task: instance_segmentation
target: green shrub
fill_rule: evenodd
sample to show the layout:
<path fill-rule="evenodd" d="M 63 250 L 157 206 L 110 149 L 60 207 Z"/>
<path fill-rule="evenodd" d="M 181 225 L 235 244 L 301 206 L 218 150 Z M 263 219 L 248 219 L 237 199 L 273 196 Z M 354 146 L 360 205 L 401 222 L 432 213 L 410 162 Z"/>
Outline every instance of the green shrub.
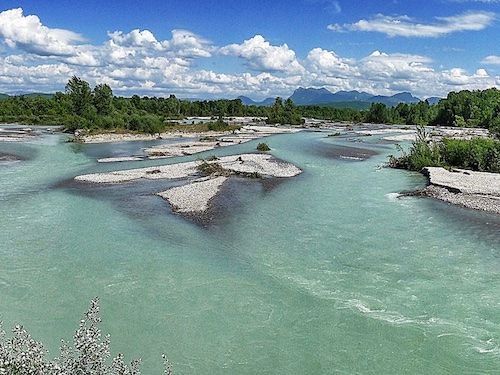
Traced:
<path fill-rule="evenodd" d="M 419 126 L 417 129 L 417 136 L 408 153 L 404 152 L 401 147 L 399 148 L 403 155 L 399 157 L 390 156 L 389 165 L 396 168 L 400 168 L 418 171 L 425 167 L 434 166 L 442 166 L 441 157 L 439 151 L 439 146 L 431 142 L 428 134 L 423 126 Z"/>
<path fill-rule="evenodd" d="M 269 146 L 265 143 L 259 143 L 256 148 L 257 150 L 262 152 L 266 152 L 271 150 Z"/>
<path fill-rule="evenodd" d="M 474 138 L 470 140 L 454 139 L 444 139 L 441 145 L 440 151 L 443 159 L 447 165 L 457 167 L 479 171 L 500 172 L 500 141 L 482 138 Z"/>
<path fill-rule="evenodd" d="M 229 172 L 220 165 L 220 164 L 215 162 L 209 163 L 207 161 L 203 161 L 202 163 L 197 166 L 197 170 L 204 176 L 221 176 L 228 175 Z"/>
<path fill-rule="evenodd" d="M 229 129 L 229 124 L 226 122 L 221 118 L 220 118 L 213 122 L 208 123 L 208 130 L 213 131 L 224 131 Z"/>
<path fill-rule="evenodd" d="M 487 138 L 474 138 L 469 140 L 461 139 L 444 139 L 440 142 L 432 142 L 428 140 L 428 135 L 423 128 L 419 128 L 416 141 L 412 145 L 408 153 L 401 150 L 403 155 L 399 157 L 390 156 L 389 166 L 418 171 L 425 167 L 438 166 L 468 169 L 476 171 L 495 172 L 500 172 L 500 141 Z"/>

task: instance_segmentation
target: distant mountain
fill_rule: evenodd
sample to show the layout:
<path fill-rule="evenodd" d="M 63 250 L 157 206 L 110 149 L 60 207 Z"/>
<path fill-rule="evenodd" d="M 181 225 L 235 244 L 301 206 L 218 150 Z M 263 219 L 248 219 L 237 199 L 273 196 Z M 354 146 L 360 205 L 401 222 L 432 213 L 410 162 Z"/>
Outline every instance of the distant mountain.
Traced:
<path fill-rule="evenodd" d="M 418 103 L 421 99 L 414 97 L 411 93 L 405 92 L 399 93 L 392 96 L 373 96 L 368 100 L 372 103 L 382 103 L 388 106 L 394 106 L 400 103 L 408 103 L 406 104 L 414 103 Z"/>
<path fill-rule="evenodd" d="M 326 104 L 338 107 L 340 105 L 333 105 L 336 103 L 340 104 L 341 103 L 345 106 L 354 108 L 367 107 L 372 103 L 382 103 L 390 106 L 394 106 L 400 103 L 416 103 L 420 101 L 420 99 L 407 92 L 398 93 L 392 96 L 375 96 L 364 92 L 360 92 L 355 90 L 351 91 L 340 91 L 333 93 L 325 88 L 315 89 L 317 88 L 304 88 L 300 87 L 295 90 L 290 99 L 292 99 L 296 105 L 326 105 Z"/>
<path fill-rule="evenodd" d="M 262 101 L 255 101 L 245 96 L 240 96 L 236 99 L 240 99 L 244 105 L 266 106 L 270 106 L 274 103 L 275 99 L 276 98 L 267 98 Z"/>
<path fill-rule="evenodd" d="M 432 105 L 436 104 L 441 100 L 444 98 L 438 97 L 430 97 L 426 99 L 430 105 Z"/>
<path fill-rule="evenodd" d="M 333 101 L 333 95 L 331 92 L 324 88 L 317 89 L 313 88 L 304 88 L 300 87 L 296 89 L 290 98 L 296 105 L 308 105 L 329 103 Z"/>
<path fill-rule="evenodd" d="M 19 94 L 19 96 L 30 97 L 42 97 L 48 99 L 52 98 L 55 95 L 52 93 L 41 93 L 35 92 L 33 93 L 25 93 Z"/>
<path fill-rule="evenodd" d="M 0 93 L 0 100 L 15 96 L 32 97 L 42 97 L 48 99 L 53 97 L 55 95 L 52 93 L 41 93 L 36 92 L 32 93 L 21 93 L 9 95 L 8 94 Z"/>

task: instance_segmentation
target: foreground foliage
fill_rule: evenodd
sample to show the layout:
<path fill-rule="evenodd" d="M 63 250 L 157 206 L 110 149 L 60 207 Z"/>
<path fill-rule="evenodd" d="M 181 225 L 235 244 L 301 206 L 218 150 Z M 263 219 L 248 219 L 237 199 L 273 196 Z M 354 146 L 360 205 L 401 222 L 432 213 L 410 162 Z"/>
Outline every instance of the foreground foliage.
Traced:
<path fill-rule="evenodd" d="M 409 152 L 405 152 L 401 149 L 403 155 L 398 157 L 391 156 L 389 163 L 392 167 L 401 168 L 415 171 L 419 171 L 425 167 L 439 166 L 447 168 L 454 167 L 479 171 L 500 173 L 500 141 L 487 138 L 474 138 L 469 140 L 461 139 L 450 139 L 444 138 L 442 141 L 436 142 L 431 141 L 428 134 L 423 127 L 419 127 L 417 133 L 417 138 L 410 148 Z"/>
<path fill-rule="evenodd" d="M 12 331 L 12 337 L 8 338 L 0 325 L 0 375 L 71 375 L 75 374 L 86 375 L 140 375 L 140 360 L 134 360 L 130 364 L 126 364 L 121 353 L 111 360 L 109 347 L 110 343 L 109 335 L 102 337 L 101 332 L 98 326 L 101 321 L 99 313 L 99 299 L 92 300 L 89 308 L 80 322 L 79 326 L 74 335 L 72 347 L 62 340 L 59 357 L 53 360 L 46 359 L 47 353 L 42 344 L 34 340 L 28 332 L 21 325 L 16 325 Z M 169 361 L 163 356 L 165 368 L 164 375 L 172 375 L 172 370 Z"/>

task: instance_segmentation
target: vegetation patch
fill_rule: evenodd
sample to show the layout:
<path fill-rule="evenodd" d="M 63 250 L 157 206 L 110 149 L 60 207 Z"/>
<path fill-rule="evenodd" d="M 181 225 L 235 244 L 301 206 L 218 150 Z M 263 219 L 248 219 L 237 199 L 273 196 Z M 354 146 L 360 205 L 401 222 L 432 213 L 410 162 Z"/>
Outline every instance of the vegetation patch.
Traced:
<path fill-rule="evenodd" d="M 270 109 L 266 123 L 271 124 L 281 124 L 300 125 L 305 122 L 300 112 L 291 99 L 287 99 L 284 103 L 282 99 L 278 96 Z"/>
<path fill-rule="evenodd" d="M 204 176 L 228 176 L 232 173 L 231 172 L 221 166 L 221 164 L 216 162 L 212 162 L 210 163 L 206 161 L 201 162 L 197 167 L 198 172 L 199 172 Z"/>
<path fill-rule="evenodd" d="M 244 105 L 240 99 L 192 101 L 178 99 L 174 94 L 167 98 L 149 97 L 135 95 L 129 98 L 115 96 L 108 84 L 98 84 L 92 89 L 87 81 L 75 76 L 68 81 L 64 92 L 43 96 L 9 96 L 0 101 L 0 122 L 7 123 L 61 125 L 71 132 L 77 129 L 86 129 L 91 132 L 118 131 L 157 134 L 166 131 L 195 132 L 218 131 L 235 131 L 241 127 L 222 120 L 242 116 L 265 118 L 268 124 L 281 124 L 300 125 L 304 123 L 304 118 L 309 117 L 330 121 L 356 123 L 366 122 L 390 124 L 423 125 L 437 125 L 459 127 L 480 127 L 488 129 L 493 136 L 500 137 L 500 90 L 493 88 L 486 90 L 451 92 L 447 97 L 432 105 L 427 100 L 412 104 L 402 103 L 391 107 L 381 103 L 373 103 L 366 109 L 340 108 L 330 105 L 318 105 L 296 106 L 291 99 L 284 100 L 278 97 L 271 106 Z M 213 122 L 184 124 L 177 121 L 191 116 L 213 117 Z"/>
<path fill-rule="evenodd" d="M 258 151 L 263 152 L 267 152 L 271 150 L 271 148 L 265 143 L 259 143 L 256 148 Z"/>
<path fill-rule="evenodd" d="M 110 335 L 102 336 L 100 326 L 101 321 L 99 309 L 99 299 L 92 300 L 89 309 L 84 315 L 74 335 L 73 346 L 63 340 L 60 349 L 60 357 L 53 360 L 47 359 L 47 352 L 42 343 L 37 341 L 20 325 L 16 325 L 12 331 L 12 337 L 7 337 L 0 324 L 0 374 L 17 375 L 31 374 L 42 375 L 86 374 L 105 375 L 140 375 L 140 360 L 134 360 L 129 364 L 125 363 L 124 356 L 120 352 L 113 360 L 110 354 Z M 171 364 L 163 354 L 164 368 L 164 374 L 173 375 Z"/>
<path fill-rule="evenodd" d="M 485 138 L 474 138 L 469 140 L 459 139 L 450 139 L 444 138 L 442 141 L 436 142 L 431 141 L 428 133 L 423 127 L 419 127 L 417 131 L 417 137 L 407 153 L 401 148 L 402 155 L 398 157 L 390 155 L 389 165 L 392 167 L 418 171 L 425 167 L 432 167 L 459 168 L 468 169 L 476 171 L 500 173 L 500 140 Z"/>

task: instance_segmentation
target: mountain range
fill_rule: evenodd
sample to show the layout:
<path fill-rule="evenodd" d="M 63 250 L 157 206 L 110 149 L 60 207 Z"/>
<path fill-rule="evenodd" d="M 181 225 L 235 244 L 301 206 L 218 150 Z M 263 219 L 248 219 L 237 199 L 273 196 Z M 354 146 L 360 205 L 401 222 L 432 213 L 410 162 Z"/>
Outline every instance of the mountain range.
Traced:
<path fill-rule="evenodd" d="M 248 97 L 244 96 L 240 96 L 236 99 L 240 99 L 244 105 L 266 106 L 269 106 L 273 104 L 275 99 L 276 98 L 271 97 L 267 98 L 262 101 L 255 101 Z"/>
<path fill-rule="evenodd" d="M 402 92 L 391 96 L 373 95 L 365 92 L 353 90 L 354 91 L 340 91 L 333 93 L 325 88 L 308 88 L 298 87 L 289 98 L 297 105 L 319 105 L 343 108 L 347 107 L 360 110 L 369 108 L 372 103 L 382 103 L 388 106 L 394 106 L 400 103 L 417 103 L 422 100 L 408 92 Z M 267 106 L 271 106 L 275 100 L 274 96 L 267 98 L 261 101 L 257 101 L 245 96 L 238 96 L 244 105 Z M 17 95 L 29 97 L 34 97 L 39 96 L 49 98 L 55 94 L 49 93 L 21 93 Z M 435 97 L 430 97 L 426 100 L 432 105 L 437 103 L 443 98 Z M 10 97 L 10 95 L 0 93 L 0 100 Z M 194 100 L 202 100 L 200 99 L 191 99 Z"/>
<path fill-rule="evenodd" d="M 0 100 L 9 98 L 10 97 L 14 96 L 33 97 L 37 97 L 50 98 L 54 96 L 54 94 L 50 93 L 41 93 L 35 92 L 33 93 L 20 93 L 15 95 L 11 95 L 2 93 L 0 93 Z"/>
<path fill-rule="evenodd" d="M 402 103 L 416 103 L 420 101 L 420 99 L 407 92 L 398 93 L 392 96 L 372 95 L 365 92 L 360 92 L 355 90 L 351 91 L 340 91 L 333 93 L 325 88 L 316 89 L 314 88 L 304 88 L 300 87 L 295 90 L 290 99 L 292 99 L 296 105 L 310 105 L 342 103 L 349 103 L 351 102 L 366 103 L 367 108 L 372 103 L 381 103 L 392 106 Z"/>
<path fill-rule="evenodd" d="M 289 98 L 297 105 L 326 105 L 336 107 L 349 107 L 359 109 L 366 109 L 373 103 L 382 103 L 388 106 L 394 106 L 400 103 L 417 103 L 422 100 L 408 92 L 402 92 L 391 96 L 373 95 L 365 92 L 353 90 L 354 91 L 340 91 L 333 93 L 325 88 L 308 88 L 298 87 Z M 262 101 L 256 101 L 244 96 L 239 97 L 245 105 L 268 106 L 274 102 L 274 98 L 267 98 Z M 435 104 L 442 98 L 432 97 L 427 99 L 430 104 Z"/>

